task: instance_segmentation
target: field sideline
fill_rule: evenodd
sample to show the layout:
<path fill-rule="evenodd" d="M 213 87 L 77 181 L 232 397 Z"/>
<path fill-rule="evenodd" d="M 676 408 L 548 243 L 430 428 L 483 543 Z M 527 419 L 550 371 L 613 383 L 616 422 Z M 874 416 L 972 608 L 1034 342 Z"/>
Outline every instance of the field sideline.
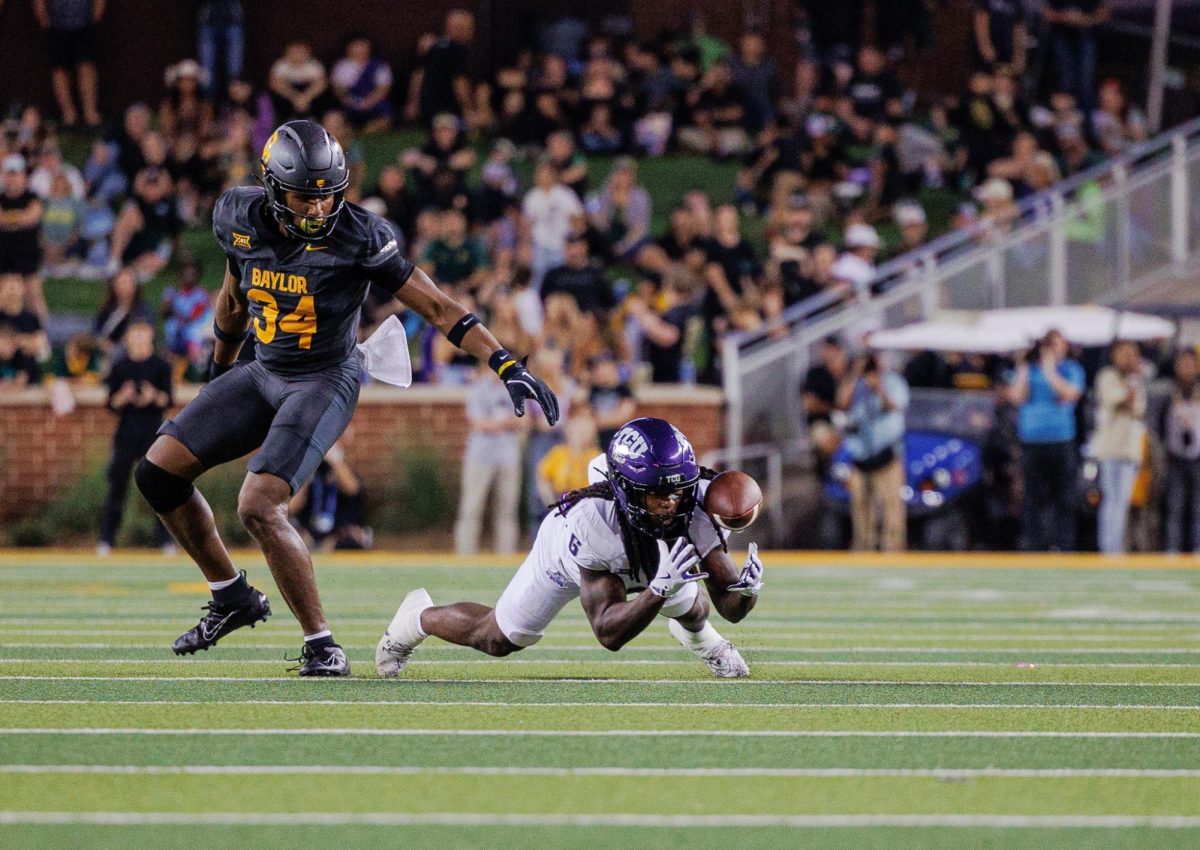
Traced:
<path fill-rule="evenodd" d="M 577 604 L 567 607 L 541 644 L 508 660 L 494 660 L 434 641 L 424 644 L 401 681 L 374 678 L 372 645 L 406 590 L 425 585 L 437 601 L 494 601 L 516 562 L 380 552 L 318 557 L 317 568 L 330 621 L 357 674 L 349 681 L 301 681 L 285 671 L 299 647 L 298 632 L 256 554 L 238 557 L 276 604 L 272 620 L 195 659 L 176 660 L 170 641 L 195 621 L 207 596 L 186 559 L 122 553 L 105 560 L 70 550 L 6 550 L 0 561 L 0 846 L 28 848 L 336 845 L 350 849 L 432 842 L 434 847 L 555 848 L 631 845 L 653 848 L 1193 848 L 1200 845 L 1200 573 L 1193 558 L 985 555 L 864 557 L 842 553 L 765 553 L 767 587 L 755 615 L 741 625 L 716 624 L 742 648 L 755 677 L 747 682 L 717 682 L 657 624 L 618 655 L 597 646 Z"/>

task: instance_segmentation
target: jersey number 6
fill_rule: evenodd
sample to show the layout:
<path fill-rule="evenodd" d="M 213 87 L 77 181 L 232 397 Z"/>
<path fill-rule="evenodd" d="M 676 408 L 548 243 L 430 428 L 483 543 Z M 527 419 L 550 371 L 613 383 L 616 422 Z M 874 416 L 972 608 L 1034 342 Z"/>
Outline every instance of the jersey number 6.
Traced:
<path fill-rule="evenodd" d="M 299 335 L 298 348 L 309 349 L 317 327 L 317 319 L 314 306 L 314 296 L 307 295 L 300 298 L 294 311 L 280 319 L 278 303 L 272 294 L 264 290 L 253 288 L 246 293 L 249 299 L 259 302 L 262 306 L 262 319 L 255 317 L 253 324 L 258 341 L 264 344 L 270 344 L 275 337 L 277 328 L 285 332 Z"/>

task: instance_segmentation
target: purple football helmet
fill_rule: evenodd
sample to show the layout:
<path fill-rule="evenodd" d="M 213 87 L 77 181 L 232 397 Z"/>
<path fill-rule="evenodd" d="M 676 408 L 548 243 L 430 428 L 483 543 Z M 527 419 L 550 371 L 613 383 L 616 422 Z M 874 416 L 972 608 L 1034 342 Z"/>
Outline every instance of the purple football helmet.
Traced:
<path fill-rule="evenodd" d="M 612 484 L 616 502 L 632 526 L 639 531 L 654 538 L 675 539 L 687 533 L 697 498 L 700 470 L 692 445 L 681 432 L 665 420 L 647 417 L 629 421 L 616 432 L 606 452 L 609 480 Z M 665 496 L 677 492 L 681 494 L 676 512 L 668 516 L 652 513 L 647 507 L 646 496 L 650 494 Z"/>

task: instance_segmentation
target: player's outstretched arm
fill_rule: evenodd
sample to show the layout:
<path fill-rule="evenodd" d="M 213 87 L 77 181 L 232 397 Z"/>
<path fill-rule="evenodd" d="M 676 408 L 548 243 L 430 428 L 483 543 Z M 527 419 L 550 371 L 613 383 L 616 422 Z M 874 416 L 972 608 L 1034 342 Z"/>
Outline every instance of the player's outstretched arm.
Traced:
<path fill-rule="evenodd" d="M 711 601 L 719 614 L 729 622 L 738 622 L 747 616 L 756 605 L 758 593 L 763 586 L 762 576 L 763 566 L 757 555 L 757 544 L 749 544 L 746 564 L 740 573 L 728 554 L 719 547 L 713 550 L 703 561 L 703 568 L 709 574 L 706 583 Z"/>
<path fill-rule="evenodd" d="M 442 333 L 455 345 L 476 358 L 487 363 L 505 383 L 513 402 L 516 416 L 524 416 L 526 399 L 537 401 L 550 424 L 555 424 L 559 417 L 558 401 L 552 390 L 541 380 L 530 373 L 525 365 L 504 349 L 477 317 L 437 287 L 425 272 L 417 267 L 402 287 L 395 292 L 395 297 L 424 318 Z"/>
<path fill-rule="evenodd" d="M 644 630 L 656 617 L 667 598 L 657 595 L 647 589 L 634 598 L 627 601 L 625 587 L 621 579 L 612 573 L 582 568 L 580 572 L 580 601 L 599 643 L 606 649 L 617 651 Z"/>
<path fill-rule="evenodd" d="M 236 361 L 245 339 L 250 319 L 247 299 L 241 291 L 239 278 L 235 276 L 228 260 L 222 286 L 216 298 L 214 312 L 214 329 L 215 341 L 211 373 L 210 377 L 214 378 L 228 370 Z"/>

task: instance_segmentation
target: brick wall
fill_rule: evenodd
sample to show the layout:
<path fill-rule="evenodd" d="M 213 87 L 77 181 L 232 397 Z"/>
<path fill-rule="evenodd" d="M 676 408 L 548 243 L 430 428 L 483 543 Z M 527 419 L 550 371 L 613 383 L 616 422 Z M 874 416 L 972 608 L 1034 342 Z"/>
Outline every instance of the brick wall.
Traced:
<path fill-rule="evenodd" d="M 0 397 L 0 523 L 33 513 L 75 483 L 85 472 L 106 461 L 115 417 L 105 409 L 102 389 L 86 388 L 76 391 L 77 406 L 72 413 L 58 417 L 51 411 L 45 390 L 38 388 Z M 344 441 L 348 457 L 370 490 L 377 491 L 391 476 L 396 448 L 431 447 L 444 455 L 457 482 L 457 467 L 467 435 L 462 388 L 418 387 L 402 390 L 373 386 L 365 389 Z M 721 446 L 722 396 L 716 389 L 691 387 L 647 387 L 638 393 L 639 414 L 667 418 L 687 433 L 699 453 Z M 195 388 L 182 388 L 176 394 L 180 404 L 194 396 Z"/>

